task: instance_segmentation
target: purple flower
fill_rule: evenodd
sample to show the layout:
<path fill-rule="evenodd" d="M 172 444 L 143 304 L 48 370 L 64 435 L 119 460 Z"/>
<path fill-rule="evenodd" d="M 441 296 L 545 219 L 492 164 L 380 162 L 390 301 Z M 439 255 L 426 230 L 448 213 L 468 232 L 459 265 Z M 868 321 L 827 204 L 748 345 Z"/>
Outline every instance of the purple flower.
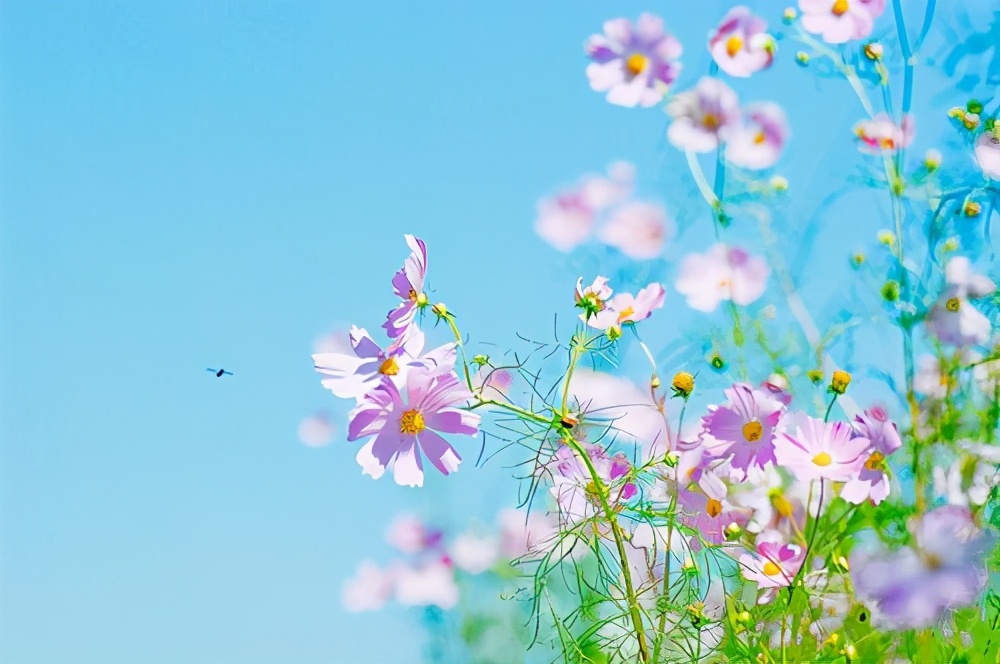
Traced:
<path fill-rule="evenodd" d="M 862 39 L 871 33 L 874 25 L 874 20 L 884 12 L 885 0 L 799 0 L 799 5 L 803 12 L 802 25 L 809 32 L 820 35 L 823 40 L 832 44 L 840 44 L 852 40 Z"/>
<path fill-rule="evenodd" d="M 680 508 L 679 522 L 698 531 L 702 539 L 710 544 L 717 545 L 726 543 L 726 529 L 730 524 L 735 523 L 742 528 L 749 522 L 749 511 L 735 507 L 724 498 L 714 498 L 701 491 L 695 484 L 692 490 L 681 486 L 678 490 L 678 504 Z M 693 551 L 700 550 L 700 539 L 692 536 L 690 544 Z"/>
<path fill-rule="evenodd" d="M 745 112 L 749 121 L 732 132 L 726 147 L 726 159 L 736 165 L 751 169 L 764 169 L 773 166 L 779 158 L 789 133 L 787 120 L 784 111 L 779 105 L 769 102 L 761 102 L 747 105 Z"/>
<path fill-rule="evenodd" d="M 789 586 L 804 563 L 805 552 L 800 546 L 783 542 L 778 533 L 762 533 L 758 538 L 755 554 L 745 553 L 740 556 L 739 561 L 744 578 L 757 583 L 758 588 L 767 590 Z M 764 597 L 769 597 L 771 593 L 766 593 Z"/>
<path fill-rule="evenodd" d="M 778 465 L 791 471 L 800 480 L 806 482 L 813 480 L 824 479 L 840 482 L 846 482 L 856 477 L 867 458 L 866 453 L 872 443 L 866 438 L 855 435 L 850 425 L 843 422 L 828 423 L 801 413 L 796 413 L 787 424 L 787 430 L 777 436 L 774 453 Z"/>
<path fill-rule="evenodd" d="M 604 34 L 591 36 L 586 45 L 587 54 L 594 61 L 585 70 L 594 91 L 607 91 L 607 101 L 613 104 L 629 107 L 641 106 L 648 107 L 659 103 L 666 89 L 675 79 L 682 66 L 677 61 L 683 51 L 680 42 L 664 30 L 662 19 L 644 12 L 633 25 L 628 19 L 620 18 L 604 22 Z"/>
<path fill-rule="evenodd" d="M 724 406 L 710 406 L 710 413 L 702 418 L 704 431 L 703 445 L 714 458 L 730 457 L 731 468 L 741 470 L 744 477 L 751 465 L 762 469 L 775 461 L 774 448 L 775 429 L 785 409 L 783 404 L 766 393 L 743 383 L 738 383 L 725 390 L 728 401 Z"/>
<path fill-rule="evenodd" d="M 715 310 L 722 301 L 731 300 L 737 305 L 746 306 L 757 300 L 765 291 L 770 269 L 766 261 L 762 257 L 750 255 L 742 249 L 719 244 L 713 245 L 705 254 L 691 253 L 682 260 L 675 286 L 679 293 L 686 296 L 687 304 L 693 309 L 707 313 Z"/>
<path fill-rule="evenodd" d="M 550 491 L 557 501 L 563 515 L 570 524 L 592 517 L 601 512 L 603 506 L 599 490 L 586 465 L 569 446 L 561 445 L 552 459 L 554 485 Z M 631 464 L 622 452 L 611 457 L 601 445 L 585 444 L 584 448 L 604 487 L 605 497 L 611 505 L 629 500 L 637 494 L 635 483 L 623 481 L 632 469 Z"/>
<path fill-rule="evenodd" d="M 670 143 L 679 149 L 697 152 L 708 152 L 716 148 L 728 135 L 738 123 L 740 119 L 740 110 L 737 95 L 720 79 L 709 77 L 702 77 L 692 89 L 675 95 L 667 104 L 667 111 L 673 119 L 668 129 L 667 136 Z"/>
<path fill-rule="evenodd" d="M 721 70 L 734 77 L 747 77 L 770 66 L 777 46 L 772 36 L 766 33 L 767 23 L 762 19 L 756 16 L 745 6 L 737 6 L 729 11 L 709 39 L 708 48 L 714 60 Z"/>
<path fill-rule="evenodd" d="M 993 131 L 987 131 L 982 133 L 976 142 L 974 151 L 976 162 L 986 177 L 995 180 L 1000 180 L 1000 129 L 996 129 L 999 125 L 994 125 Z"/>
<path fill-rule="evenodd" d="M 945 611 L 973 604 L 985 586 L 987 575 L 983 558 L 994 542 L 994 533 L 982 531 L 975 526 L 968 508 L 950 505 L 928 512 L 921 521 L 910 527 L 915 539 L 915 547 L 905 547 L 892 551 L 854 551 L 851 556 L 850 565 L 852 579 L 858 598 L 875 606 L 885 622 L 894 627 L 918 629 L 931 626 L 944 616 Z"/>
<path fill-rule="evenodd" d="M 406 401 L 392 381 L 383 381 L 350 414 L 348 441 L 375 436 L 373 440 L 363 446 L 356 457 L 364 472 L 377 480 L 391 466 L 397 485 L 422 486 L 424 477 L 421 450 L 438 470 L 446 475 L 457 470 L 461 460 L 457 452 L 439 433 L 474 435 L 478 432 L 479 415 L 456 407 L 472 398 L 469 390 L 454 373 L 438 374 L 417 368 L 409 373 L 405 387 Z"/>
<path fill-rule="evenodd" d="M 386 322 L 382 326 L 386 331 L 390 339 L 396 339 L 405 335 L 413 324 L 417 313 L 428 305 L 428 298 L 424 291 L 427 266 L 427 254 L 425 242 L 409 234 L 404 236 L 412 254 L 404 261 L 403 266 L 392 279 L 394 293 L 404 301 L 388 314 Z"/>
<path fill-rule="evenodd" d="M 608 222 L 599 233 L 599 238 L 604 244 L 615 247 L 630 258 L 638 260 L 647 260 L 655 258 L 661 254 L 665 240 L 673 233 L 673 224 L 668 218 L 665 211 L 661 206 L 642 202 L 631 202 L 621 206 L 613 212 Z"/>
<path fill-rule="evenodd" d="M 773 373 L 766 380 L 761 383 L 760 387 L 766 390 L 775 398 L 783 403 L 786 407 L 790 405 L 792 400 L 792 395 L 788 392 L 789 384 L 787 378 L 781 374 Z"/>
<path fill-rule="evenodd" d="M 996 291 L 996 285 L 987 277 L 972 273 L 969 258 L 959 256 L 951 259 L 945 267 L 946 287 L 927 315 L 926 322 L 929 332 L 943 343 L 959 346 L 982 344 L 989 340 L 991 329 L 991 324 L 988 318 L 969 303 L 969 298 L 985 297 Z"/>

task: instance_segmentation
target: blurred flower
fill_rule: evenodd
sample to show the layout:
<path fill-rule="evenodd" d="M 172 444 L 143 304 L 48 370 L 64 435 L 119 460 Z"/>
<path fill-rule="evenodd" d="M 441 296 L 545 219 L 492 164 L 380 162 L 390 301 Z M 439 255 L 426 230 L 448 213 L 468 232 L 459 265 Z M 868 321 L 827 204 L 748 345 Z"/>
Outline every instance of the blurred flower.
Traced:
<path fill-rule="evenodd" d="M 389 312 L 386 322 L 382 325 L 391 340 L 406 335 L 415 320 L 417 312 L 427 306 L 428 298 L 424 291 L 427 266 L 427 254 L 425 242 L 408 233 L 404 236 L 407 244 L 411 250 L 410 256 L 405 260 L 402 268 L 394 275 L 392 282 L 394 293 L 404 301 L 396 308 Z"/>
<path fill-rule="evenodd" d="M 346 329 L 337 329 L 321 336 L 316 339 L 313 344 L 313 354 L 327 353 L 348 354 L 352 353 L 352 347 L 350 337 L 350 331 Z"/>
<path fill-rule="evenodd" d="M 515 378 L 511 370 L 496 368 L 484 365 L 479 370 L 472 378 L 474 392 L 479 394 L 483 399 L 502 402 L 506 400 Z"/>
<path fill-rule="evenodd" d="M 873 551 L 853 550 L 850 561 L 851 576 L 858 597 L 863 601 L 873 603 L 885 619 L 895 627 L 918 629 L 931 626 L 941 618 L 945 611 L 973 604 L 985 585 L 987 577 L 984 561 L 985 552 L 993 545 L 995 539 L 992 533 L 983 531 L 976 527 L 967 508 L 950 505 L 931 510 L 911 528 L 916 541 L 916 547 L 903 547 L 895 551 L 877 550 Z"/>
<path fill-rule="evenodd" d="M 612 375 L 608 373 L 580 367 L 573 374 L 570 382 L 569 395 L 574 402 L 579 404 L 584 413 L 586 423 L 594 423 L 603 430 L 610 427 L 615 437 L 627 436 L 633 438 L 646 448 L 647 459 L 666 453 L 667 436 L 666 427 L 663 415 L 653 401 L 649 391 L 642 389 L 629 379 Z"/>
<path fill-rule="evenodd" d="M 863 39 L 871 33 L 874 26 L 874 20 L 882 14 L 885 8 L 885 0 L 799 0 L 799 6 L 802 11 L 802 26 L 809 32 L 820 35 L 826 43 L 839 44 L 852 40 Z"/>
<path fill-rule="evenodd" d="M 440 542 L 442 535 L 440 531 L 429 530 L 421 519 L 411 514 L 400 514 L 392 521 L 386 532 L 386 541 L 401 552 L 409 554 L 416 554 L 435 546 Z"/>
<path fill-rule="evenodd" d="M 396 575 L 395 597 L 399 603 L 409 606 L 427 606 L 434 605 L 446 610 L 453 608 L 459 600 L 459 590 L 456 583 L 452 566 L 445 559 L 418 566 L 401 566 Z"/>
<path fill-rule="evenodd" d="M 409 486 L 423 486 L 421 450 L 438 470 L 446 475 L 457 470 L 461 460 L 460 454 L 436 432 L 471 435 L 478 433 L 479 415 L 456 407 L 472 398 L 469 390 L 454 373 L 435 375 L 423 370 L 413 370 L 409 375 L 405 389 L 406 403 L 392 381 L 385 381 L 369 394 L 367 398 L 351 412 L 348 440 L 353 441 L 373 436 L 377 436 L 361 448 L 356 457 L 364 472 L 377 480 L 387 468 L 391 467 L 397 484 Z"/>
<path fill-rule="evenodd" d="M 943 497 L 948 504 L 965 507 L 986 505 L 997 477 L 997 468 L 995 463 L 984 463 L 974 457 L 970 456 L 956 460 L 950 467 L 935 466 L 933 470 L 933 487 L 935 495 Z"/>
<path fill-rule="evenodd" d="M 551 543 L 558 533 L 557 525 L 546 515 L 537 511 L 527 512 L 515 509 L 504 509 L 498 517 L 500 528 L 500 552 L 507 559 L 514 560 L 535 552 Z"/>
<path fill-rule="evenodd" d="M 775 430 L 785 410 L 784 405 L 766 393 L 744 383 L 737 383 L 726 389 L 727 404 L 720 406 L 710 406 L 708 414 L 701 419 L 704 430 L 703 445 L 712 456 L 718 458 L 731 457 L 730 462 L 733 469 L 741 471 L 744 479 L 750 466 L 762 468 L 775 462 Z"/>
<path fill-rule="evenodd" d="M 947 394 L 949 378 L 944 372 L 937 357 L 929 354 L 923 354 L 917 360 L 917 369 L 913 382 L 913 388 L 916 393 L 937 400 L 943 399 Z"/>
<path fill-rule="evenodd" d="M 680 273 L 675 284 L 676 290 L 686 297 L 688 306 L 698 311 L 713 312 L 723 300 L 731 300 L 738 305 L 745 306 L 757 300 L 765 291 L 770 269 L 765 259 L 751 255 L 737 247 L 728 248 L 723 243 L 713 245 L 705 254 L 691 253 L 683 259 L 680 266 Z"/>
<path fill-rule="evenodd" d="M 616 248 L 630 258 L 638 260 L 648 260 L 658 257 L 662 251 L 664 242 L 673 234 L 673 224 L 667 217 L 665 210 L 659 205 L 640 202 L 630 202 L 619 207 L 612 213 L 608 222 L 603 226 L 598 235 L 600 240 L 605 244 Z"/>
<path fill-rule="evenodd" d="M 1000 136 L 994 135 L 993 132 L 986 131 L 981 134 L 977 140 L 975 146 L 975 156 L 977 163 L 985 176 L 994 180 L 1000 180 Z"/>
<path fill-rule="evenodd" d="M 805 482 L 824 479 L 840 482 L 846 482 L 856 478 L 868 456 L 866 452 L 871 446 L 871 441 L 861 436 L 855 436 L 851 426 L 843 422 L 828 422 L 800 413 L 795 413 L 786 424 L 786 430 L 777 436 L 774 452 L 778 465 L 793 472 L 798 479 Z"/>
<path fill-rule="evenodd" d="M 789 385 L 787 378 L 781 374 L 776 373 L 772 373 L 767 379 L 760 384 L 760 387 L 768 392 L 771 396 L 779 401 L 787 407 L 791 404 L 792 396 L 788 391 Z"/>
<path fill-rule="evenodd" d="M 728 12 L 714 32 L 710 36 L 708 46 L 714 60 L 721 70 L 734 77 L 747 77 L 770 66 L 772 62 L 776 46 L 774 38 L 766 33 L 767 23 L 762 19 L 756 16 L 745 6 L 736 6 Z"/>
<path fill-rule="evenodd" d="M 772 167 L 780 157 L 784 144 L 788 137 L 788 124 L 784 111 L 779 105 L 769 102 L 761 102 L 747 105 L 744 115 L 750 120 L 734 131 L 728 141 L 726 149 L 726 159 L 739 166 L 752 169 L 762 169 Z"/>
<path fill-rule="evenodd" d="M 963 256 L 951 258 L 945 267 L 946 288 L 927 314 L 926 322 L 928 331 L 943 343 L 961 346 L 985 343 L 990 337 L 991 324 L 988 318 L 969 303 L 968 299 L 982 297 L 992 294 L 996 289 L 996 285 L 987 277 L 973 273 L 969 259 Z"/>
<path fill-rule="evenodd" d="M 682 52 L 682 45 L 670 34 L 665 32 L 662 19 L 648 13 L 642 13 L 634 25 L 628 19 L 620 18 L 604 22 L 604 33 L 590 36 L 586 46 L 587 55 L 594 61 L 586 70 L 592 90 L 607 91 L 607 101 L 613 104 L 629 107 L 641 106 L 648 107 L 659 103 L 667 87 L 674 81 L 682 66 L 677 61 Z"/>
<path fill-rule="evenodd" d="M 859 151 L 871 154 L 880 154 L 884 152 L 891 152 L 909 146 L 913 139 L 915 131 L 915 120 L 911 113 L 904 116 L 901 125 L 897 125 L 887 113 L 879 113 L 873 118 L 859 121 L 854 128 L 854 132 L 859 140 Z"/>
<path fill-rule="evenodd" d="M 450 556 L 457 567 L 471 574 L 478 574 L 488 570 L 496 563 L 499 557 L 499 544 L 496 538 L 489 536 L 483 537 L 470 533 L 464 533 L 456 538 L 449 549 Z"/>
<path fill-rule="evenodd" d="M 578 185 L 549 198 L 542 199 L 538 204 L 535 226 L 536 233 L 557 250 L 567 252 L 584 242 L 590 235 L 594 226 L 597 214 L 625 200 L 634 189 L 635 169 L 630 163 L 620 161 L 611 163 L 607 169 L 607 176 L 592 174 L 583 177 Z"/>
<path fill-rule="evenodd" d="M 298 436 L 301 442 L 312 447 L 321 447 L 326 445 L 331 441 L 333 434 L 333 425 L 325 413 L 320 412 L 305 418 L 300 422 L 298 429 Z"/>
<path fill-rule="evenodd" d="M 714 498 L 699 490 L 691 490 L 682 486 L 678 490 L 679 522 L 696 530 L 704 541 L 710 544 L 719 545 L 727 541 L 726 530 L 733 523 L 742 528 L 749 522 L 749 510 L 741 509 L 728 502 L 725 498 L 720 499 Z M 700 550 L 700 539 L 696 536 L 691 536 L 691 549 L 695 551 Z"/>
<path fill-rule="evenodd" d="M 637 487 L 631 482 L 621 482 L 633 468 L 623 452 L 611 457 L 601 445 L 584 444 L 584 448 L 603 486 L 598 487 L 590 473 L 586 463 L 582 461 L 571 447 L 562 444 L 552 459 L 552 466 L 554 486 L 549 490 L 558 502 L 561 513 L 570 524 L 592 517 L 600 512 L 602 505 L 600 490 L 605 492 L 604 498 L 612 505 L 631 499 L 637 494 Z"/>
<path fill-rule="evenodd" d="M 708 152 L 716 148 L 720 142 L 727 139 L 729 134 L 737 124 L 740 118 L 740 110 L 737 95 L 720 79 L 709 77 L 702 77 L 692 89 L 676 94 L 667 104 L 667 112 L 673 117 L 667 133 L 669 142 L 680 149 L 696 152 Z"/>
<path fill-rule="evenodd" d="M 381 608 L 393 593 L 394 580 L 392 571 L 382 569 L 370 561 L 363 561 L 354 576 L 345 582 L 342 591 L 342 604 L 345 610 L 353 612 L 375 611 Z"/>

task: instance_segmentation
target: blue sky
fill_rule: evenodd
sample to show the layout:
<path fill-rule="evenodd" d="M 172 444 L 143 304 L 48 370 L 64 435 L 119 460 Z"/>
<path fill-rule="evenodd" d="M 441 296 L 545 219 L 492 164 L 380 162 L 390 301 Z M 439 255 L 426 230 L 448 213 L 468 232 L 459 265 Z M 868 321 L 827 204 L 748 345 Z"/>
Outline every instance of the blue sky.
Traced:
<path fill-rule="evenodd" d="M 309 360 L 313 339 L 335 326 L 353 322 L 376 331 L 393 303 L 388 281 L 406 254 L 403 233 L 417 233 L 431 248 L 431 285 L 477 339 L 503 343 L 515 334 L 549 336 L 555 312 L 567 318 L 574 275 L 532 232 L 536 199 L 618 158 L 637 164 L 641 191 L 683 211 L 693 192 L 679 158 L 665 145 L 663 111 L 613 108 L 587 86 L 583 42 L 607 19 L 657 8 L 686 46 L 681 86 L 691 85 L 709 66 L 704 36 L 732 3 L 551 2 L 293 3 L 287 2 L 6 2 L 0 9 L 0 654 L 7 662 L 418 662 L 420 636 L 407 610 L 351 616 L 340 609 L 340 585 L 362 557 L 389 560 L 381 534 L 394 513 L 404 509 L 490 523 L 497 506 L 514 503 L 515 489 L 503 467 L 465 468 L 451 479 L 431 476 L 421 492 L 360 476 L 353 445 L 339 438 L 321 450 L 303 446 L 295 436 L 301 417 L 333 401 L 320 387 Z M 827 190 L 815 173 L 852 173 L 859 159 L 844 137 L 861 112 L 844 86 L 810 77 L 784 56 L 772 71 L 733 85 L 746 99 L 777 99 L 794 119 L 784 171 L 803 188 L 793 211 L 806 215 Z M 848 250 L 884 225 L 870 193 L 871 223 L 848 213 L 835 223 L 817 269 L 841 270 Z M 705 249 L 708 217 L 682 219 L 685 247 Z M 944 120 L 916 140 L 920 153 L 948 129 Z M 225 366 L 236 374 L 218 381 L 203 369 Z M 779 9 L 760 3 L 774 26 Z"/>

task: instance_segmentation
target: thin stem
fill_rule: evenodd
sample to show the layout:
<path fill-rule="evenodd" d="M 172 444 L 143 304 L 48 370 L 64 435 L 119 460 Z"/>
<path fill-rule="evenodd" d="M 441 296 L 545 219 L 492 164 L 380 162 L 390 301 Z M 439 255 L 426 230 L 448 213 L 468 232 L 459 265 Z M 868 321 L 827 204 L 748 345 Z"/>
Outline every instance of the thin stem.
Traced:
<path fill-rule="evenodd" d="M 914 54 L 920 51 L 924 41 L 928 34 L 933 20 L 937 0 L 928 0 L 925 11 L 925 14 L 920 33 L 914 45 L 913 50 Z"/>
<path fill-rule="evenodd" d="M 912 96 L 913 62 L 912 61 L 913 55 L 906 32 L 902 8 L 901 0 L 893 0 L 893 4 L 894 16 L 904 61 L 904 83 L 902 107 L 902 114 L 905 116 L 909 111 L 911 106 Z"/>
<path fill-rule="evenodd" d="M 832 397 L 828 406 L 826 410 L 824 418 L 824 422 L 828 422 L 833 407 L 839 395 L 835 392 Z"/>

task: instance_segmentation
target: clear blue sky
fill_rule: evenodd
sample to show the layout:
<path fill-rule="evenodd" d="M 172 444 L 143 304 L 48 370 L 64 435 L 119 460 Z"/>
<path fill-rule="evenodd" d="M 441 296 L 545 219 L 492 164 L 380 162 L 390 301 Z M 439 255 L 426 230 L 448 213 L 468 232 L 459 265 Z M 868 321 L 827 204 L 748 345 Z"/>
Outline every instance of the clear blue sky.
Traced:
<path fill-rule="evenodd" d="M 514 502 L 514 486 L 503 467 L 465 468 L 447 480 L 431 473 L 423 492 L 360 476 L 354 445 L 339 439 L 324 449 L 307 448 L 295 438 L 299 419 L 333 400 L 320 387 L 309 358 L 313 339 L 333 326 L 352 322 L 376 331 L 392 303 L 389 279 L 407 253 L 402 234 L 414 232 L 430 245 L 431 284 L 477 339 L 502 343 L 516 332 L 547 336 L 557 309 L 567 321 L 574 274 L 531 231 L 536 199 L 619 157 L 638 164 L 641 192 L 691 211 L 691 185 L 664 139 L 664 113 L 611 107 L 587 86 L 583 42 L 607 19 L 657 9 L 684 44 L 682 88 L 708 70 L 705 35 L 733 2 L 252 2 L 7 2 L 0 6 L 0 629 L 0 659 L 13 663 L 417 662 L 420 638 L 410 611 L 349 615 L 340 609 L 340 585 L 363 556 L 388 561 L 381 532 L 402 508 L 491 522 L 497 506 Z M 774 99 L 788 106 L 794 135 L 785 162 L 804 216 L 829 189 L 816 175 L 852 173 L 859 159 L 845 137 L 862 112 L 845 87 L 798 71 L 788 53 L 772 71 L 733 85 L 745 99 Z M 872 220 L 845 212 L 820 257 L 839 272 L 849 251 L 885 224 L 873 195 L 862 195 Z M 680 219 L 681 226 L 702 225 L 681 238 L 692 249 L 708 246 L 707 217 Z M 917 127 L 919 152 L 948 130 L 945 122 Z M 204 368 L 229 368 L 236 376 L 217 381 Z M 778 3 L 749 3 L 765 10 L 777 25 Z"/>

